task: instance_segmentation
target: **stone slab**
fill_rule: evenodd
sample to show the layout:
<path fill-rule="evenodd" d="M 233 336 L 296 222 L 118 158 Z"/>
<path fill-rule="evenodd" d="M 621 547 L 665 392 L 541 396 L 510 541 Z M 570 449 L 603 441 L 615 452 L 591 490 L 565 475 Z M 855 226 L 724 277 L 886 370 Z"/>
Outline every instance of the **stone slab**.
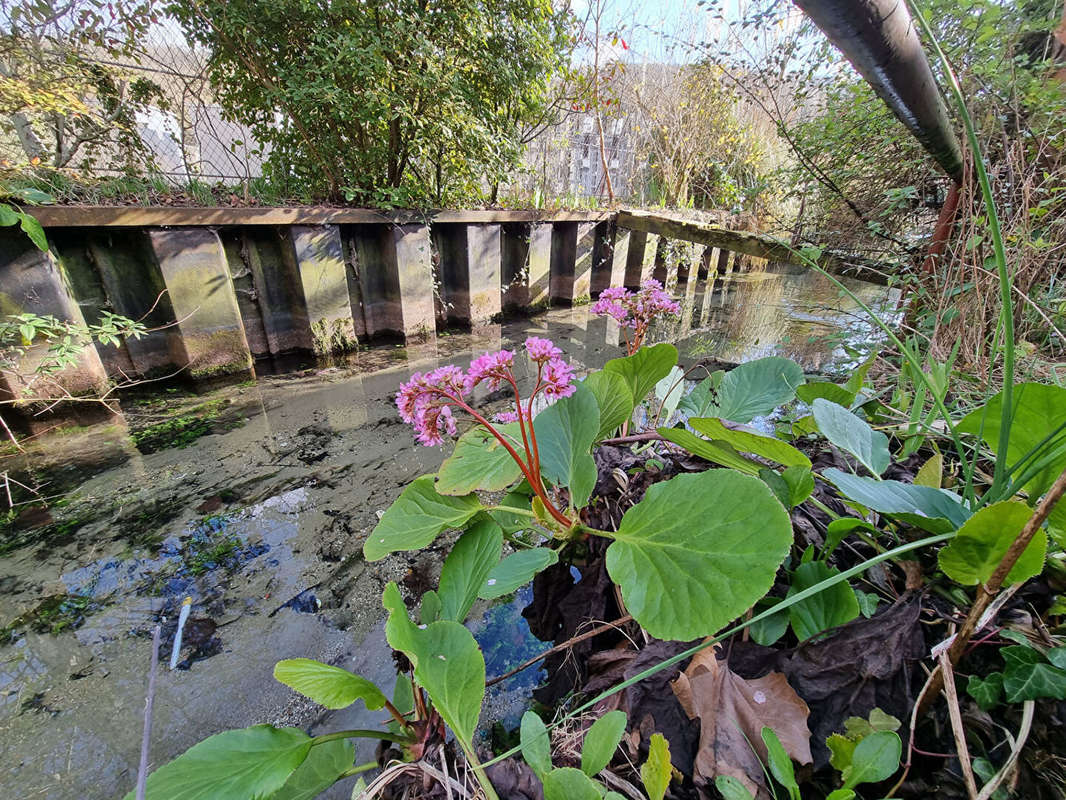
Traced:
<path fill-rule="evenodd" d="M 408 341 L 422 341 L 435 334 L 435 315 L 433 291 L 433 272 L 429 226 L 412 224 L 391 226 L 391 258 L 394 263 L 398 279 L 399 297 L 401 309 L 401 330 Z M 499 301 L 499 291 L 497 287 L 497 304 Z"/>
<path fill-rule="evenodd" d="M 536 308 L 548 305 L 549 299 L 553 245 L 553 224 L 533 223 L 529 230 L 529 248 L 527 273 L 528 301 L 530 307 Z"/>
<path fill-rule="evenodd" d="M 295 251 L 314 351 L 319 354 L 350 351 L 357 345 L 344 253 L 339 228 L 331 226 L 293 226 L 290 231 Z"/>
<path fill-rule="evenodd" d="M 502 251 L 501 226 L 497 224 L 485 225 L 472 225 L 465 226 L 467 245 L 467 274 L 469 301 L 469 319 L 472 326 L 483 325 L 498 317 L 502 310 L 501 279 Z"/>
<path fill-rule="evenodd" d="M 245 371 L 251 369 L 251 359 L 221 241 L 214 231 L 198 228 L 175 228 L 162 230 L 152 230 L 149 235 L 175 313 L 190 374 L 195 378 Z"/>

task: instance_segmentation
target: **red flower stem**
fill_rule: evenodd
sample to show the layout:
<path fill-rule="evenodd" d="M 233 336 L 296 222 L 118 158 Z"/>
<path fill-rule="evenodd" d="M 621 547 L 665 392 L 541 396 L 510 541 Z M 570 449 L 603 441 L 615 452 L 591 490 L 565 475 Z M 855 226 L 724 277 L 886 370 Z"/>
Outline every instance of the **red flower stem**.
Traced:
<path fill-rule="evenodd" d="M 520 394 L 515 380 L 512 373 L 508 372 L 507 380 L 512 387 L 516 401 L 517 415 L 524 447 L 529 465 L 532 471 L 535 465 L 535 460 L 530 445 L 529 439 L 527 436 L 525 423 Z M 532 430 L 532 420 L 530 420 L 530 427 Z"/>
<path fill-rule="evenodd" d="M 450 395 L 446 395 L 452 402 L 465 410 L 492 433 L 505 448 L 518 465 L 523 474 L 550 514 L 561 524 L 568 529 L 572 526 L 572 521 L 556 508 L 547 495 L 539 480 L 539 474 L 535 476 L 504 436 L 498 432 L 494 426 L 466 403 Z"/>

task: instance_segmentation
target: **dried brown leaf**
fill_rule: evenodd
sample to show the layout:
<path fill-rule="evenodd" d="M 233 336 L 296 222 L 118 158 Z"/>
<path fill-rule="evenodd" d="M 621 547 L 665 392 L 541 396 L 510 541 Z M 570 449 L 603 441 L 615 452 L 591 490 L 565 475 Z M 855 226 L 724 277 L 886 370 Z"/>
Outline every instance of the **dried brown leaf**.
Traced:
<path fill-rule="evenodd" d="M 707 649 L 696 655 L 686 670 L 671 686 L 688 716 L 700 719 L 700 739 L 693 775 L 698 785 L 711 784 L 718 775 L 732 776 L 740 781 L 760 800 L 769 796 L 761 763 L 766 761 L 766 750 L 760 734 L 764 726 L 772 728 L 791 757 L 800 764 L 811 763 L 810 734 L 807 724 L 809 710 L 805 702 L 795 693 L 782 673 L 772 672 L 758 679 L 746 680 L 733 673 L 725 661 L 719 661 L 715 650 Z"/>

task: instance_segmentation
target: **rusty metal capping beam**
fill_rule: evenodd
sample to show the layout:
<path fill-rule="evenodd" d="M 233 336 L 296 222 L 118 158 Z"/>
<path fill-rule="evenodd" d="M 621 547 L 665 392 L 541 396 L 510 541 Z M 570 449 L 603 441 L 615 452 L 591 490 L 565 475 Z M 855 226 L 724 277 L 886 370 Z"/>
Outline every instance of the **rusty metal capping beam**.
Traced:
<path fill-rule="evenodd" d="M 636 211 L 619 211 L 616 224 L 621 228 L 653 234 L 670 239 L 679 239 L 764 259 L 775 262 L 796 263 L 790 248 L 786 243 L 765 234 L 731 230 L 702 223 L 675 219 L 652 213 Z M 828 270 L 873 282 L 884 284 L 890 267 L 873 261 L 824 252 L 818 263 Z"/>
<path fill-rule="evenodd" d="M 793 0 L 843 53 L 924 148 L 956 183 L 961 183 L 964 171 L 961 150 L 940 91 L 904 0 Z"/>
<path fill-rule="evenodd" d="M 611 211 L 450 210 L 419 212 L 387 212 L 370 209 L 318 207 L 260 208 L 91 206 L 39 206 L 27 210 L 45 227 L 147 227 L 348 224 L 415 224 L 428 222 L 482 224 L 510 222 L 578 222 L 607 220 L 613 215 Z"/>

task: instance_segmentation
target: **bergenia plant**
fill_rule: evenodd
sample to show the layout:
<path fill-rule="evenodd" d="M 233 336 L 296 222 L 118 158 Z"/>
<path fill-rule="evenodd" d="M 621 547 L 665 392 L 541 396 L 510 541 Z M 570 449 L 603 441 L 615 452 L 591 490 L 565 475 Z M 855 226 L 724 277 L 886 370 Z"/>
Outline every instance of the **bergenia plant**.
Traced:
<path fill-rule="evenodd" d="M 442 443 L 445 435 L 456 436 L 457 429 L 452 407 L 466 411 L 501 444 L 519 467 L 523 476 L 548 513 L 565 528 L 571 528 L 572 520 L 558 508 L 544 486 L 535 431 L 532 424 L 534 399 L 541 393 L 548 399 L 568 398 L 576 391 L 573 369 L 561 357 L 562 351 L 549 340 L 530 336 L 524 344 L 528 356 L 537 366 L 537 377 L 530 395 L 523 402 L 513 370 L 515 354 L 507 350 L 484 354 L 473 360 L 468 371 L 449 365 L 424 373 L 415 373 L 409 381 L 401 385 L 396 401 L 401 418 L 414 428 L 417 441 L 425 446 L 436 446 Z M 503 384 L 509 385 L 514 395 L 514 409 L 495 416 L 496 424 L 517 423 L 524 455 L 520 454 L 509 436 L 495 424 L 487 419 L 467 402 L 467 397 L 482 382 L 493 392 Z"/>
<path fill-rule="evenodd" d="M 616 320 L 622 328 L 627 342 L 627 354 L 632 355 L 640 348 L 653 321 L 658 317 L 668 315 L 678 316 L 681 312 L 681 306 L 665 292 L 661 283 L 654 279 L 647 279 L 639 291 L 633 292 L 622 287 L 612 287 L 604 290 L 590 309 L 591 313 L 602 316 L 608 316 Z"/>

